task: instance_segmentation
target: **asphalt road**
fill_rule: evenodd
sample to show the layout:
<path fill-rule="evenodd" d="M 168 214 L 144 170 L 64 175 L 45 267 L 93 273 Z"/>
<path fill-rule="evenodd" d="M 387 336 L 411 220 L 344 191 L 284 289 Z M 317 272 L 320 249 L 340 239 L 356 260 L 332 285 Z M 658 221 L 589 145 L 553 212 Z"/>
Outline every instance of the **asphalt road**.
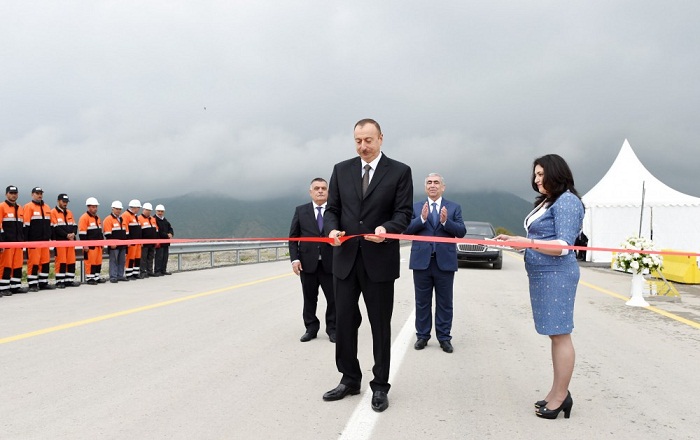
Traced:
<path fill-rule="evenodd" d="M 0 439 L 532 439 L 543 438 L 590 439 L 697 439 L 700 434 L 700 289 L 682 285 L 683 303 L 653 301 L 651 310 L 625 306 L 631 276 L 597 268 L 583 268 L 576 305 L 574 340 L 578 357 L 571 387 L 574 404 L 571 419 L 541 420 L 534 415 L 533 402 L 544 397 L 552 380 L 548 338 L 536 334 L 532 323 L 526 277 L 520 255 L 506 253 L 502 271 L 478 266 L 460 269 L 455 280 L 454 354 L 443 353 L 433 338 L 422 352 L 414 350 L 412 277 L 405 260 L 397 286 L 393 321 L 392 376 L 389 410 L 377 415 L 371 411 L 368 392 L 372 363 L 369 323 L 363 322 L 360 335 L 360 360 L 364 373 L 362 394 L 336 402 L 323 402 L 321 396 L 341 379 L 334 365 L 334 348 L 323 332 L 312 342 L 302 343 L 301 287 L 286 261 L 180 273 L 167 277 L 14 296 L 0 299 Z"/>

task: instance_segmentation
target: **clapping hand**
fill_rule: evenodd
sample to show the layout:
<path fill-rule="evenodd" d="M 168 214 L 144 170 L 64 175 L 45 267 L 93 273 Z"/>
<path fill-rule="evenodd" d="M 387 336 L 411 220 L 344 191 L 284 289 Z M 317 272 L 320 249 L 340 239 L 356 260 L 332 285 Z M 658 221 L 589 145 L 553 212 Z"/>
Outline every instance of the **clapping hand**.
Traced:
<path fill-rule="evenodd" d="M 426 222 L 428 218 L 429 212 L 429 206 L 427 200 L 423 206 L 421 213 L 421 218 L 422 222 Z"/>

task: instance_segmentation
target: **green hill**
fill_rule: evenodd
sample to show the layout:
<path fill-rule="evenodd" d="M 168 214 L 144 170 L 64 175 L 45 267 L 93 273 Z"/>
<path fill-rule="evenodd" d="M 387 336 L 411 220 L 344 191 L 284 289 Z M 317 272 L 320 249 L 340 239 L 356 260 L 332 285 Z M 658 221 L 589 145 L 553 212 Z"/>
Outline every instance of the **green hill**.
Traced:
<path fill-rule="evenodd" d="M 532 202 L 527 201 L 513 194 L 504 192 L 476 192 L 472 193 L 466 193 L 444 194 L 447 198 L 461 204 L 464 220 L 490 222 L 495 228 L 502 227 L 517 235 L 522 235 L 525 233 L 523 223 L 525 216 L 532 210 L 533 206 Z"/>
<path fill-rule="evenodd" d="M 243 201 L 220 195 L 202 194 L 197 193 L 157 200 L 166 206 L 166 216 L 173 225 L 177 237 L 182 238 L 287 237 L 295 206 L 311 201 L 308 197 L 298 198 L 282 198 L 254 201 Z M 447 198 L 462 205 L 464 220 L 489 221 L 496 227 L 503 227 L 517 234 L 523 233 L 522 220 L 532 207 L 532 204 L 510 193 L 500 192 L 476 192 L 472 193 L 446 193 Z"/>

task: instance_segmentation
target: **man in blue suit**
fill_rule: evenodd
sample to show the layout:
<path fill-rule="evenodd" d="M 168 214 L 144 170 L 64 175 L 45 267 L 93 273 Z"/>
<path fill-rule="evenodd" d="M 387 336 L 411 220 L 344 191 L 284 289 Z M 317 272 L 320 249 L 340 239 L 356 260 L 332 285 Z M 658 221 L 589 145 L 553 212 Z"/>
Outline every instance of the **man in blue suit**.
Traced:
<path fill-rule="evenodd" d="M 409 268 L 413 270 L 416 308 L 416 330 L 417 340 L 414 346 L 415 350 L 423 350 L 431 336 L 432 324 L 432 293 L 434 288 L 436 306 L 435 319 L 436 335 L 443 352 L 452 353 L 451 334 L 453 315 L 453 288 L 454 274 L 458 268 L 455 243 L 445 243 L 414 241 L 411 250 Z M 412 235 L 460 238 L 467 234 L 462 216 L 461 205 L 442 198 L 445 188 L 444 178 L 436 173 L 430 173 L 425 180 L 425 190 L 428 196 L 427 200 L 414 203 L 412 219 L 405 233 Z"/>

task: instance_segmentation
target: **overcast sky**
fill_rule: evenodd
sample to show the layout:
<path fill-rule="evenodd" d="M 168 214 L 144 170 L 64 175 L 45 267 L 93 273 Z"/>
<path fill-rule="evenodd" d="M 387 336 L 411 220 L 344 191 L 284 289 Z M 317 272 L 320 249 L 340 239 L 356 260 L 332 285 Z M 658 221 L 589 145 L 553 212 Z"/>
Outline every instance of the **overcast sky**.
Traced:
<path fill-rule="evenodd" d="M 504 190 L 533 200 L 529 180 L 533 158 L 555 152 L 568 160 L 582 195 L 608 170 L 626 137 L 646 168 L 670 187 L 700 197 L 700 61 L 699 2 L 631 0 L 513 1 L 256 1 L 217 0 L 9 1 L 0 2 L 0 183 L 19 185 L 22 201 L 28 201 L 31 186 L 43 186 L 51 200 L 60 192 L 143 200 L 201 191 L 221 193 L 244 199 L 305 194 L 312 176 L 330 177 L 333 164 L 356 155 L 351 129 L 361 117 L 377 118 L 384 131 L 383 153 L 412 166 L 417 196 L 422 193 L 422 179 L 430 171 L 444 174 L 449 190 Z"/>

